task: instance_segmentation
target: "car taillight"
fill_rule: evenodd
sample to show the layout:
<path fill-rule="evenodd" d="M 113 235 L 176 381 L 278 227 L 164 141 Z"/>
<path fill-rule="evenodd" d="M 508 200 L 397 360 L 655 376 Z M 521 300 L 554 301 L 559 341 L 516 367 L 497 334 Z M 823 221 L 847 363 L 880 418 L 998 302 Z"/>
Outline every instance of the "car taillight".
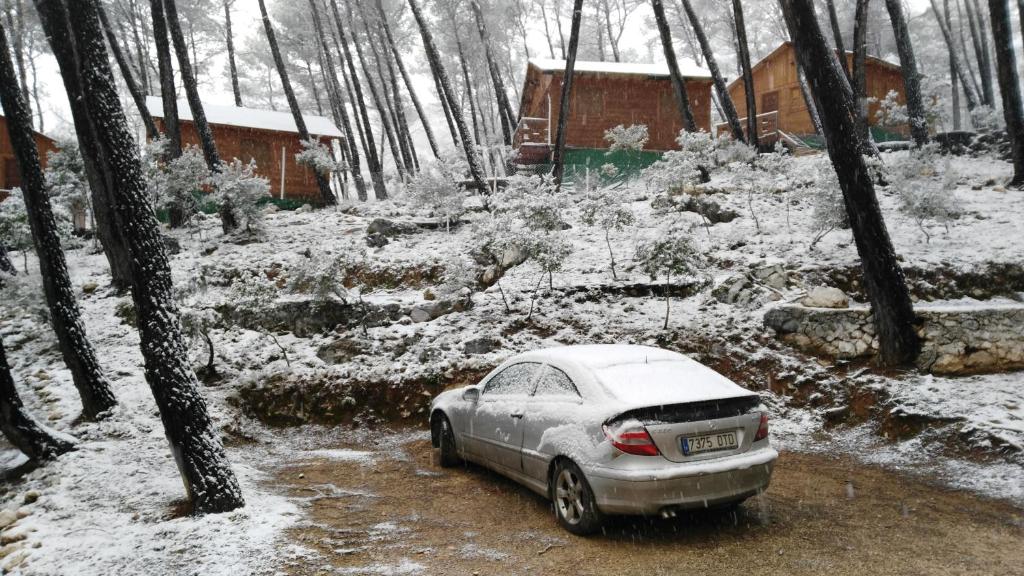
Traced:
<path fill-rule="evenodd" d="M 639 422 L 635 420 L 629 420 L 611 425 L 605 424 L 603 428 L 605 434 L 614 447 L 623 452 L 629 454 L 647 456 L 658 456 L 659 452 L 646 428 Z"/>
<path fill-rule="evenodd" d="M 755 433 L 754 441 L 758 441 L 767 438 L 769 433 L 769 420 L 768 416 L 766 412 L 762 412 L 760 419 L 759 427 L 756 434 Z"/>

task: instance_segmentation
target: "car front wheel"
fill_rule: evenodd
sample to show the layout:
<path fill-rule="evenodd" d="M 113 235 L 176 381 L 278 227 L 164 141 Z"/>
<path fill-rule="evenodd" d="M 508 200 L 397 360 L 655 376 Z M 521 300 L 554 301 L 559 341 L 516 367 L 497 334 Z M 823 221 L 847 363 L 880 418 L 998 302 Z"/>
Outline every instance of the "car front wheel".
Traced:
<path fill-rule="evenodd" d="M 588 535 L 597 532 L 601 527 L 603 519 L 601 513 L 596 507 L 594 495 L 580 468 L 574 463 L 568 460 L 561 460 L 556 464 L 552 477 L 553 482 L 552 497 L 556 516 L 560 524 L 569 532 L 579 535 Z"/>

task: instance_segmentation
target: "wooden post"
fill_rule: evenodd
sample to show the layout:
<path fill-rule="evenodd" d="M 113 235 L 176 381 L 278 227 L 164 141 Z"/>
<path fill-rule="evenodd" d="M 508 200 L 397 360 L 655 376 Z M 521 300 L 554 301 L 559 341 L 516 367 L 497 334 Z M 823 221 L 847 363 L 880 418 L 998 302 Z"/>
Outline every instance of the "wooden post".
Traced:
<path fill-rule="evenodd" d="M 284 200 L 285 196 L 285 186 L 286 164 L 286 146 L 282 146 L 281 151 L 281 164 L 280 187 L 280 199 Z"/>

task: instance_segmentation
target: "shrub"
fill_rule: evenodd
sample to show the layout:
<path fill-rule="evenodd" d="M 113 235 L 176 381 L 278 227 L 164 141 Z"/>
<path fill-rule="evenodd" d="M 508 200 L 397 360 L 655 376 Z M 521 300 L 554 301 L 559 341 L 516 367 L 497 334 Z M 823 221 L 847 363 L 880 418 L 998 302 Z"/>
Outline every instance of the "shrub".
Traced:
<path fill-rule="evenodd" d="M 255 174 L 256 165 L 253 160 L 246 164 L 236 158 L 229 163 L 221 164 L 221 171 L 209 176 L 208 183 L 214 189 L 213 197 L 218 203 L 229 206 L 236 221 L 243 223 L 247 232 L 259 232 L 262 228 L 262 220 L 263 212 L 261 206 L 269 196 L 270 190 L 269 180 Z"/>
<path fill-rule="evenodd" d="M 635 257 L 642 271 L 648 274 L 653 280 L 662 275 L 665 277 L 665 290 L 666 312 L 663 329 L 668 329 L 670 305 L 671 277 L 696 272 L 699 260 L 698 251 L 691 239 L 690 231 L 678 225 L 670 225 L 659 231 L 655 237 L 638 245 Z"/>

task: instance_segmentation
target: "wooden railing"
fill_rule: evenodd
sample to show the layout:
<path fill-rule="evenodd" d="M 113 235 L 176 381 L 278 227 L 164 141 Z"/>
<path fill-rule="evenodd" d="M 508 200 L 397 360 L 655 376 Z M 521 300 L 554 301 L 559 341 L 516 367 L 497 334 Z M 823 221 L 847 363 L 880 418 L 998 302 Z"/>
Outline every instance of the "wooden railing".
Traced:
<path fill-rule="evenodd" d="M 513 147 L 519 147 L 524 144 L 545 145 L 551 145 L 550 136 L 549 119 L 538 117 L 522 117 L 516 127 L 515 136 L 513 143 Z"/>
<path fill-rule="evenodd" d="M 759 145 L 762 147 L 772 147 L 779 140 L 778 111 L 771 111 L 756 115 Z M 720 123 L 715 126 L 715 132 L 716 136 L 722 132 L 731 133 L 728 122 Z M 739 119 L 745 138 L 747 135 L 747 118 L 743 117 Z"/>

